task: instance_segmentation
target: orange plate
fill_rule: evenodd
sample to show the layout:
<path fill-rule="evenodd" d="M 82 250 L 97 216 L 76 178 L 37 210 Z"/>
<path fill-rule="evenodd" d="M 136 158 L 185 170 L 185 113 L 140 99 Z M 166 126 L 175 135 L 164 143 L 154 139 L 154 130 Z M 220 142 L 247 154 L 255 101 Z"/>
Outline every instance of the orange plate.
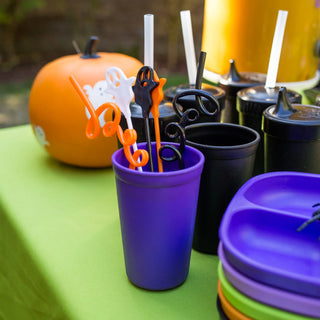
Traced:
<path fill-rule="evenodd" d="M 218 280 L 218 293 L 221 303 L 222 308 L 227 317 L 231 320 L 253 320 L 253 319 L 246 316 L 233 307 L 226 298 L 223 293 L 221 285 L 220 280 Z"/>

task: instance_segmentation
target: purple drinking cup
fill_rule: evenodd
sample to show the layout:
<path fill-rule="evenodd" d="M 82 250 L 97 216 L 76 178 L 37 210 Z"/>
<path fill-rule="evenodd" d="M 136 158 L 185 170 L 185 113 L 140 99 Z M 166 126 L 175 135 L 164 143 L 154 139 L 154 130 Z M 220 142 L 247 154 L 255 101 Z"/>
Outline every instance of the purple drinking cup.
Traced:
<path fill-rule="evenodd" d="M 119 212 L 126 272 L 130 281 L 137 286 L 149 290 L 167 290 L 178 286 L 184 282 L 188 275 L 192 245 L 193 234 L 197 207 L 200 179 L 204 163 L 204 157 L 202 153 L 193 147 L 186 146 L 183 156 L 185 168 L 180 170 L 178 164 L 174 162 L 163 162 L 164 172 L 151 172 L 147 166 L 143 167 L 143 173 L 136 170 L 129 169 L 127 160 L 122 149 L 117 150 L 112 157 L 113 169 L 115 174 Z M 156 164 L 156 144 L 152 143 L 154 162 Z M 138 149 L 147 149 L 146 143 L 138 143 Z"/>

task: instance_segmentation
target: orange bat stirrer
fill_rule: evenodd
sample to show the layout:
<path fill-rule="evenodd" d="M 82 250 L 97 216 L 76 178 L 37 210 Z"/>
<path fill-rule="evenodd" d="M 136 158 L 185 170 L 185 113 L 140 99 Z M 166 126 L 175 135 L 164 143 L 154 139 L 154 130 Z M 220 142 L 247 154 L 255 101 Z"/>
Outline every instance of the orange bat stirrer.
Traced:
<path fill-rule="evenodd" d="M 109 137 L 117 133 L 118 138 L 123 146 L 124 153 L 126 157 L 129 162 L 129 168 L 134 169 L 137 167 L 144 166 L 148 163 L 149 159 L 149 155 L 147 151 L 142 149 L 138 149 L 132 155 L 130 147 L 136 142 L 137 138 L 137 132 L 133 129 L 126 129 L 124 133 L 120 125 L 121 116 L 121 112 L 119 108 L 116 104 L 111 102 L 105 103 L 95 110 L 92 104 L 83 91 L 81 87 L 73 75 L 70 75 L 69 79 L 72 84 L 76 90 L 82 100 L 85 104 L 88 109 L 91 116 L 88 122 L 86 129 L 86 134 L 89 139 L 95 138 L 99 135 L 100 131 L 100 127 L 99 116 L 106 110 L 110 108 L 114 111 L 114 117 L 113 121 L 106 122 L 102 129 L 103 134 L 105 137 Z M 140 162 L 137 160 L 140 159 Z"/>

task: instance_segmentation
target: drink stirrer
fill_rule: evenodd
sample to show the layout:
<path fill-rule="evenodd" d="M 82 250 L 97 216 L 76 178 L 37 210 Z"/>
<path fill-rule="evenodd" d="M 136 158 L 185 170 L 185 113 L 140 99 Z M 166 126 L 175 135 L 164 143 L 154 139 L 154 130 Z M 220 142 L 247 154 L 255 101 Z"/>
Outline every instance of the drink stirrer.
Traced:
<path fill-rule="evenodd" d="M 115 102 L 118 106 L 125 118 L 127 123 L 128 129 L 133 129 L 132 121 L 131 118 L 130 103 L 133 98 L 134 94 L 132 88 L 132 86 L 135 81 L 135 77 L 127 78 L 123 71 L 117 67 L 110 67 L 106 72 L 107 92 L 114 96 Z M 132 146 L 134 152 L 138 150 L 136 142 Z M 138 169 L 141 173 L 143 171 L 142 167 L 138 167 Z"/>

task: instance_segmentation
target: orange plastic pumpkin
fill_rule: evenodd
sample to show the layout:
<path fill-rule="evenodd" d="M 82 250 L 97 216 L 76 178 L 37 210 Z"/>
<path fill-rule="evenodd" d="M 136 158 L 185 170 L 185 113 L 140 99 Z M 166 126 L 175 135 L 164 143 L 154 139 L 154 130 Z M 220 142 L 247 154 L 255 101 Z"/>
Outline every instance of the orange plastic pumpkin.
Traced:
<path fill-rule="evenodd" d="M 111 166 L 111 156 L 118 147 L 116 136 L 106 138 L 101 133 L 98 138 L 91 140 L 86 137 L 85 130 L 90 115 L 80 97 L 75 90 L 69 80 L 69 76 L 73 74 L 92 103 L 95 109 L 105 102 L 112 101 L 113 97 L 106 93 L 106 82 L 105 73 L 107 69 L 113 66 L 121 68 L 127 77 L 136 76 L 139 69 L 143 66 L 141 62 L 134 58 L 120 53 L 92 53 L 92 49 L 97 41 L 98 37 L 91 37 L 88 43 L 84 54 L 66 56 L 53 61 L 44 66 L 36 76 L 31 89 L 29 101 L 29 116 L 33 131 L 38 141 L 52 157 L 68 164 L 85 167 L 104 167 Z M 106 121 L 111 120 L 112 114 L 103 114 L 99 119 L 102 127 Z"/>

